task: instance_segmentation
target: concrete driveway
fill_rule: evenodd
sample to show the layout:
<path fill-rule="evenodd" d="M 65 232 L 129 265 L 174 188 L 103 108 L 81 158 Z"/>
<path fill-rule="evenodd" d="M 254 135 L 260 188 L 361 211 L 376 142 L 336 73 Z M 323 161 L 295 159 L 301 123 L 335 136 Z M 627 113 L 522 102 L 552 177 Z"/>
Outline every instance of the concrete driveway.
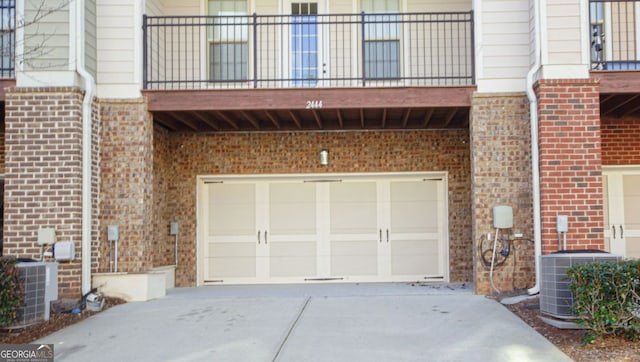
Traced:
<path fill-rule="evenodd" d="M 117 306 L 40 340 L 35 343 L 54 343 L 55 361 L 383 361 L 569 361 L 568 357 L 499 303 L 481 296 L 473 295 L 472 288 L 461 284 L 363 284 L 236 286 L 223 286 L 173 289 L 163 299 Z"/>

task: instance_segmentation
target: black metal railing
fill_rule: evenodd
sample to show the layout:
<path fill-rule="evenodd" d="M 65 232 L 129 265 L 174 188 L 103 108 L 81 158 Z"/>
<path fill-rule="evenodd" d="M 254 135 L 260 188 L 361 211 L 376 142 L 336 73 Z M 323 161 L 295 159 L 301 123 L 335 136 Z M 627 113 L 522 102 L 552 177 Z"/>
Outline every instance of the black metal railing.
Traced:
<path fill-rule="evenodd" d="M 0 79 L 10 79 L 15 78 L 15 0 L 0 0 L 0 35 L 1 39 L 0 58 Z"/>
<path fill-rule="evenodd" d="M 591 68 L 595 70 L 640 70 L 640 40 L 638 31 L 640 24 L 640 0 L 590 0 L 589 12 L 591 47 Z"/>
<path fill-rule="evenodd" d="M 447 13 L 374 13 L 315 15 L 257 15 L 219 16 L 144 16 L 144 59 L 143 80 L 145 89 L 255 88 L 419 86 L 475 85 L 473 12 L 451 12 Z"/>

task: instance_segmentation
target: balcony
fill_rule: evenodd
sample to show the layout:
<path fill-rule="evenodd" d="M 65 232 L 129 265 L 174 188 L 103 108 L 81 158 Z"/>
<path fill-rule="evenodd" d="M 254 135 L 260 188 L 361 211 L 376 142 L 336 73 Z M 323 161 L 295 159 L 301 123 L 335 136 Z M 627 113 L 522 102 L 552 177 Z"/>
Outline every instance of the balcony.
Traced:
<path fill-rule="evenodd" d="M 591 61 L 591 69 L 596 70 L 603 70 L 622 71 L 629 70 L 636 71 L 640 70 L 640 40 L 638 32 L 640 28 L 640 21 L 636 19 L 640 16 L 640 0 L 590 0 Z"/>
<path fill-rule="evenodd" d="M 591 45 L 591 76 L 600 82 L 600 108 L 602 117 L 622 118 L 630 116 L 640 117 L 640 0 L 589 0 L 589 26 Z"/>
<path fill-rule="evenodd" d="M 306 88 L 464 86 L 475 84 L 474 73 L 473 12 L 451 12 L 447 13 L 398 13 L 307 15 L 188 16 L 144 17 L 144 88 L 148 90 L 165 89 Z"/>

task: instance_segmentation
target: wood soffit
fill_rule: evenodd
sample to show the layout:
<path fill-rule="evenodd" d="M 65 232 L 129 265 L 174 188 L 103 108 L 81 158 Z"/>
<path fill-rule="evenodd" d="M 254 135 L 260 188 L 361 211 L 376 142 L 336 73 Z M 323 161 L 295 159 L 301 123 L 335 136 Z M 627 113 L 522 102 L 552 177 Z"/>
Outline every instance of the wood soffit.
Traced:
<path fill-rule="evenodd" d="M 601 117 L 613 118 L 620 119 L 630 117 L 640 118 L 640 72 L 636 71 L 591 71 L 591 78 L 597 80 L 600 85 L 600 111 Z"/>
<path fill-rule="evenodd" d="M 476 87 L 419 87 L 411 88 L 283 89 L 177 90 L 162 90 L 144 91 L 155 122 L 173 132 L 231 132 L 246 131 L 251 132 L 345 130 L 420 129 L 443 129 L 468 128 L 472 93 Z"/>

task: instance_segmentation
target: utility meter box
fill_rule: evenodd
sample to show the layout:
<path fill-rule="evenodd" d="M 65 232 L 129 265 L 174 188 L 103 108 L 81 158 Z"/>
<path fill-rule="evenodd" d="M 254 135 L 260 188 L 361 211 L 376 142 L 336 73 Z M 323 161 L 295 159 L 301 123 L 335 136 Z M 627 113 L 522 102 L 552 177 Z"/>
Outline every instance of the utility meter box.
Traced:
<path fill-rule="evenodd" d="M 177 235 L 178 233 L 179 227 L 177 222 L 171 222 L 170 225 L 170 235 Z"/>
<path fill-rule="evenodd" d="M 119 239 L 119 229 L 118 225 L 109 225 L 107 228 L 108 240 L 111 241 L 118 241 Z"/>
<path fill-rule="evenodd" d="M 556 226 L 557 232 L 568 232 L 568 216 L 566 215 L 558 215 L 556 218 L 557 224 Z"/>
<path fill-rule="evenodd" d="M 499 229 L 511 229 L 513 226 L 513 211 L 511 206 L 501 205 L 497 205 L 499 206 L 494 206 L 493 211 L 493 220 L 494 228 Z"/>

